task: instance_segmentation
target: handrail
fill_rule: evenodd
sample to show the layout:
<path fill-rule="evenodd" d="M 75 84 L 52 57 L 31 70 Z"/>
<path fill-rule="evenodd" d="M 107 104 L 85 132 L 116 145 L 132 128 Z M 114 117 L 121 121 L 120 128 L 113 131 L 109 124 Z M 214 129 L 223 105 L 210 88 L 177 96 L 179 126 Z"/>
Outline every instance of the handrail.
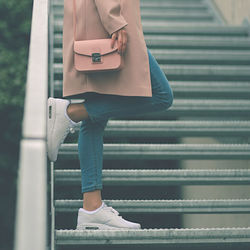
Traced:
<path fill-rule="evenodd" d="M 46 142 L 46 123 L 47 109 L 48 87 L 48 24 L 49 0 L 34 0 L 33 5 L 31 31 L 29 53 L 27 77 L 25 102 L 22 133 L 22 138 L 20 144 L 20 153 L 17 192 L 17 197 L 15 235 L 14 250 L 45 250 L 47 247 L 47 168 Z"/>

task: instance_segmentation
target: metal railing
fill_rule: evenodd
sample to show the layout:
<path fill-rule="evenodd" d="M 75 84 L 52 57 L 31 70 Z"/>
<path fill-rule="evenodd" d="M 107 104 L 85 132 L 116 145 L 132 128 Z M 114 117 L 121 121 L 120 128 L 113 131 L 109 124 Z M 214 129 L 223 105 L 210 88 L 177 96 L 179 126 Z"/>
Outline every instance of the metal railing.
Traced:
<path fill-rule="evenodd" d="M 14 250 L 45 250 L 47 247 L 47 166 L 46 140 L 46 124 L 47 108 L 48 86 L 48 26 L 49 0 L 33 0 L 33 6 L 31 30 L 29 53 L 24 114 L 23 121 L 22 138 L 20 144 L 20 154 L 17 193 L 17 200 L 15 228 L 15 237 Z"/>

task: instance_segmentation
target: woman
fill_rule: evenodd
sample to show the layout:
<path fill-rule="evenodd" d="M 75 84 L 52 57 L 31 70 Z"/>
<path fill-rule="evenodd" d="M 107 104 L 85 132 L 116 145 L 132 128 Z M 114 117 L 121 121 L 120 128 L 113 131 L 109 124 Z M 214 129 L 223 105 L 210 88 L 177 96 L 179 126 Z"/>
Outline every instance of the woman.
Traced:
<path fill-rule="evenodd" d="M 142 29 L 140 13 L 140 0 L 77 0 L 77 23 L 82 31 L 76 34 L 78 40 L 84 39 L 95 39 L 103 37 L 111 37 L 111 47 L 117 39 L 118 45 L 118 51 L 124 58 L 125 67 L 120 71 L 111 73 L 85 74 L 74 69 L 73 56 L 73 28 L 72 16 L 73 10 L 72 1 L 64 0 L 63 57 L 63 96 L 73 98 L 79 95 L 85 99 L 84 103 L 72 104 L 69 100 L 63 99 L 48 98 L 48 155 L 51 161 L 56 161 L 59 148 L 71 129 L 81 122 L 78 143 L 79 158 L 82 178 L 83 207 L 79 209 L 78 216 L 77 229 L 141 229 L 141 224 L 128 221 L 122 218 L 117 211 L 103 202 L 101 197 L 102 183 L 103 139 L 103 132 L 110 117 L 116 118 L 150 112 L 167 110 L 173 103 L 173 92 L 164 73 L 146 46 Z"/>

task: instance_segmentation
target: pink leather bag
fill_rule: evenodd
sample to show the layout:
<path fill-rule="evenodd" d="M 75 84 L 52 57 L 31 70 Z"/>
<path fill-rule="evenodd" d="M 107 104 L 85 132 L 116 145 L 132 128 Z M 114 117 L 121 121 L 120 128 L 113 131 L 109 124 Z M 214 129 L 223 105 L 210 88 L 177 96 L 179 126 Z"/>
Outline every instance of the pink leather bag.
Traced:
<path fill-rule="evenodd" d="M 74 30 L 74 65 L 77 70 L 86 73 L 90 73 L 110 71 L 116 71 L 121 69 L 124 65 L 123 59 L 122 55 L 118 53 L 117 39 L 112 49 L 111 46 L 111 38 L 100 39 L 90 40 L 82 40 L 76 41 L 76 5 L 75 0 L 73 0 Z"/>

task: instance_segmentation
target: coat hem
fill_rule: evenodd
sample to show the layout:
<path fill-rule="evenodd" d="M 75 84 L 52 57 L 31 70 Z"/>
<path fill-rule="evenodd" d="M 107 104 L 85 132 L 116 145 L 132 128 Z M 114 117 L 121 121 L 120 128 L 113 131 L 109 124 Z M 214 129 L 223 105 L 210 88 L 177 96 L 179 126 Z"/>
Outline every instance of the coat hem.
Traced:
<path fill-rule="evenodd" d="M 118 92 L 113 93 L 109 91 L 110 92 L 106 92 L 95 90 L 91 90 L 77 94 L 65 95 L 63 95 L 63 97 L 68 98 L 74 99 L 78 99 L 85 96 L 86 98 L 89 92 L 90 93 L 94 93 L 106 95 L 111 95 L 126 96 L 130 96 L 147 97 L 152 97 L 152 92 L 151 92 L 148 94 L 138 95 L 140 94 L 135 94 L 131 93 L 127 94 L 123 92 L 124 93 L 116 93 Z M 144 92 L 145 94 L 145 89 L 141 89 L 137 92 Z"/>

